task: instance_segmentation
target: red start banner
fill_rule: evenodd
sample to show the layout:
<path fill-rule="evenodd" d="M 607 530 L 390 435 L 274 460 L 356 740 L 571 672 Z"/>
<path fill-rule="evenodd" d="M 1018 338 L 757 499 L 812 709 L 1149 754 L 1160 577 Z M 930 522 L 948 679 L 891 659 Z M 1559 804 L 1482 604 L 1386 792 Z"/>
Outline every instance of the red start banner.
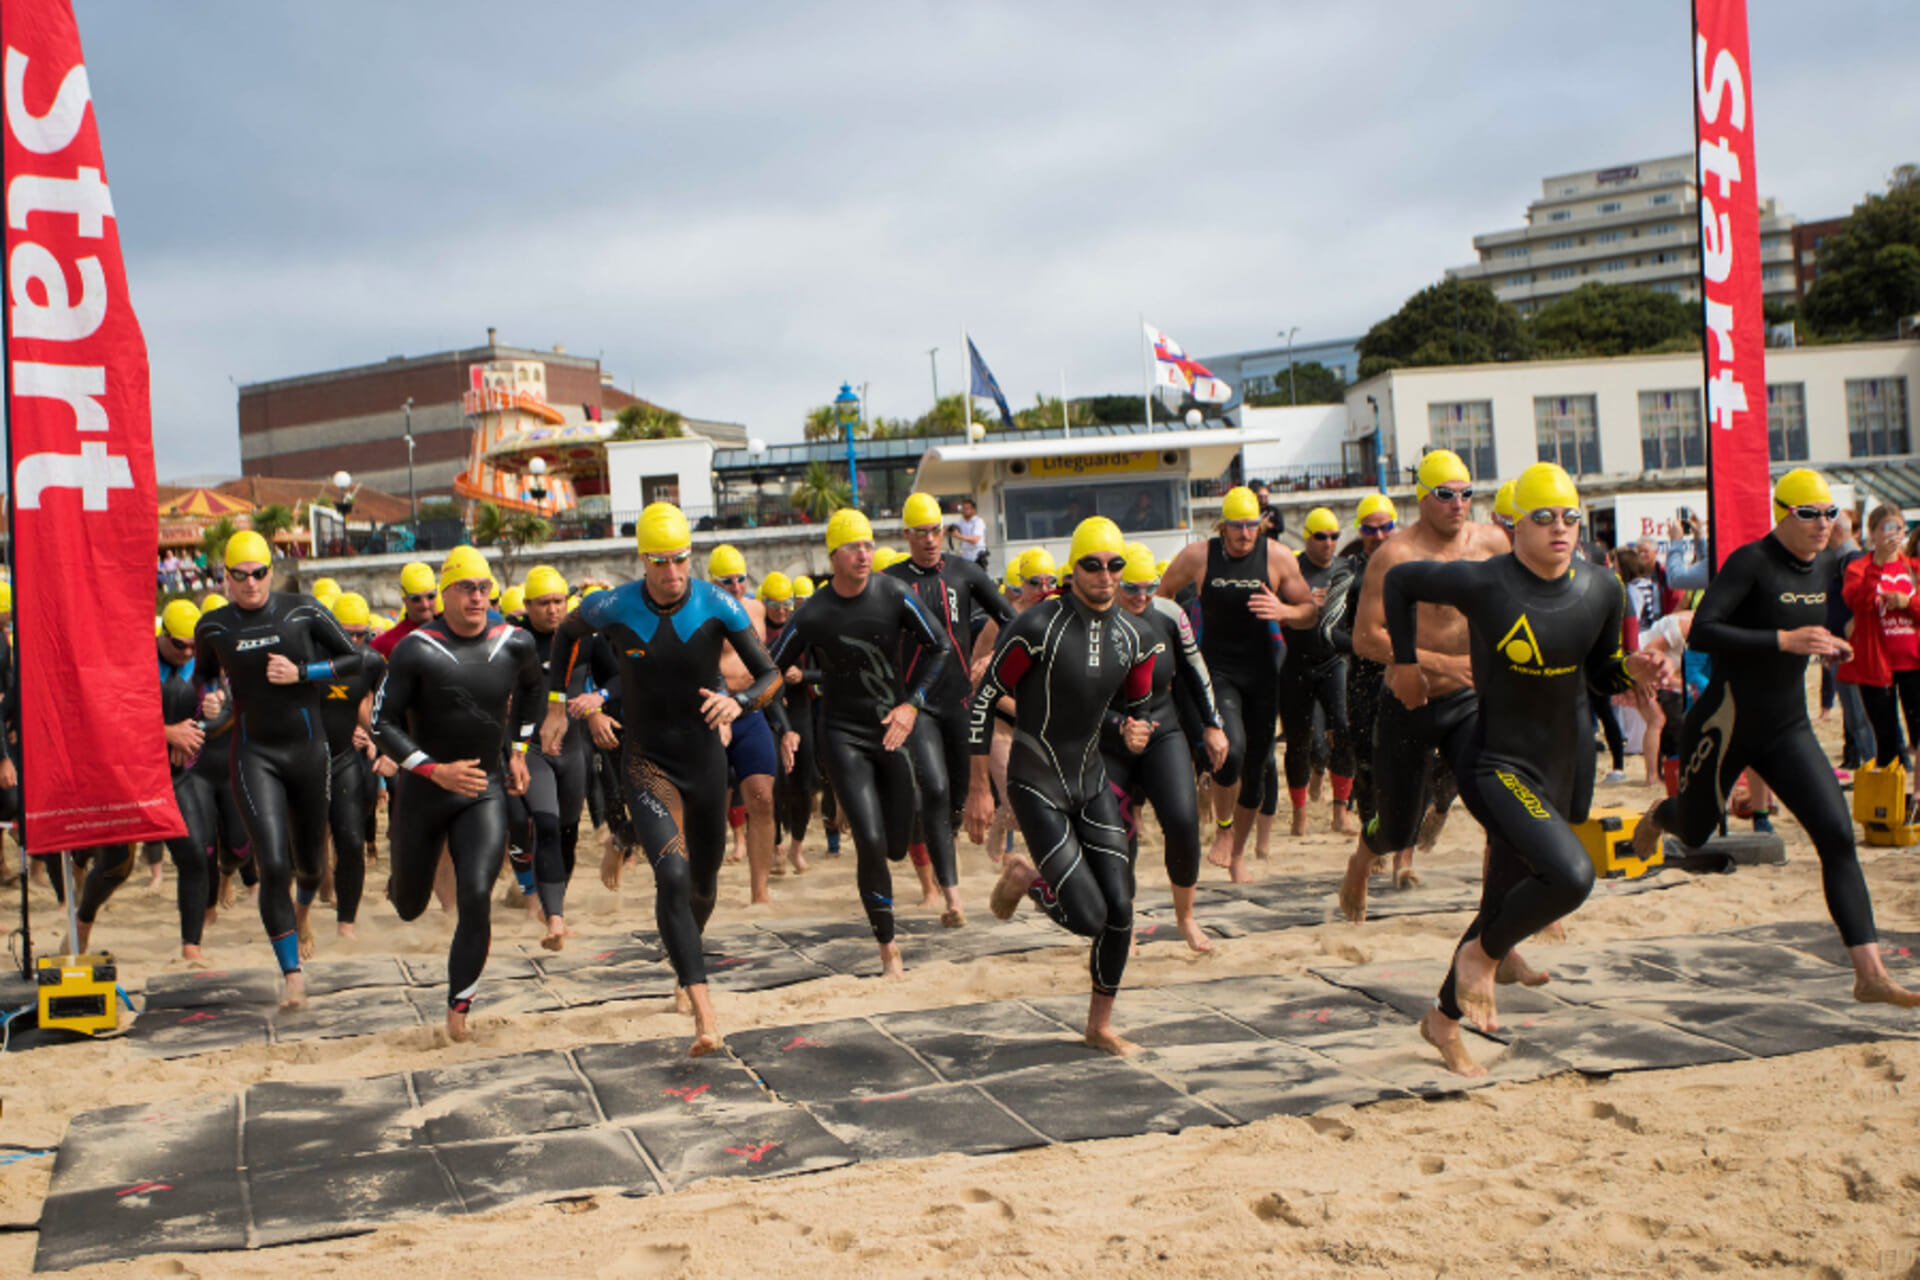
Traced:
<path fill-rule="evenodd" d="M 4 62 L 5 362 L 20 723 L 23 846 L 32 854 L 175 836 L 184 830 L 172 792 L 162 724 L 153 626 L 157 522 L 147 353 L 129 294 L 79 35 L 69 0 L 0 0 L 0 55 Z"/>
<path fill-rule="evenodd" d="M 1695 85 L 1698 202 L 1704 319 L 1704 422 L 1706 431 L 1713 562 L 1717 566 L 1737 547 L 1764 535 L 1771 527 L 1769 445 L 1765 375 L 1765 331 L 1746 0 L 1695 0 Z"/>

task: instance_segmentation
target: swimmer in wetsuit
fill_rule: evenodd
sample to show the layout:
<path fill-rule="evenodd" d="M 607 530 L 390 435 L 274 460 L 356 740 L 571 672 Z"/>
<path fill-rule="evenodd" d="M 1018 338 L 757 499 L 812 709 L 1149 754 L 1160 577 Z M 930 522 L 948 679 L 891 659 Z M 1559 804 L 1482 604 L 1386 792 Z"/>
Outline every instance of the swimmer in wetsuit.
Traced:
<path fill-rule="evenodd" d="M 523 794 L 529 781 L 524 757 L 539 719 L 541 674 L 532 638 L 522 630 L 489 618 L 489 571 L 484 559 L 471 546 L 460 546 L 447 556 L 439 576 L 446 612 L 397 644 L 374 703 L 374 735 L 381 749 L 399 763 L 389 896 L 402 920 L 418 919 L 430 902 L 443 844 L 455 872 L 457 919 L 448 954 L 447 1036 L 456 1042 L 468 1038 L 467 1020 L 490 946 L 490 894 L 506 854 L 508 793 Z"/>
<path fill-rule="evenodd" d="M 711 583 L 691 580 L 691 528 L 679 507 L 656 502 L 645 509 L 635 527 L 643 579 L 591 595 L 560 625 L 553 648 L 571 695 L 584 693 L 586 673 L 579 646 L 593 631 L 605 636 L 620 670 L 620 718 L 598 711 L 588 720 L 597 742 L 611 741 L 612 730 L 622 730 L 621 790 L 638 840 L 654 871 L 656 925 L 696 1031 L 691 1056 L 713 1052 L 721 1043 L 707 981 L 701 935 L 717 901 L 717 880 L 727 843 L 727 762 L 718 730 L 773 700 L 780 679 L 741 603 Z M 748 689 L 730 694 L 720 674 L 721 650 L 730 643 L 754 677 Z M 552 703 L 542 733 L 543 747 L 558 747 L 566 728 L 566 708 Z"/>
<path fill-rule="evenodd" d="M 970 675 L 960 658 L 973 652 L 975 615 L 1004 626 L 1015 613 L 976 560 L 940 551 L 945 522 L 937 500 L 927 493 L 910 494 L 902 514 L 910 554 L 883 571 L 911 587 L 924 611 L 945 634 L 951 653 L 907 744 L 921 798 L 918 814 L 925 841 L 917 856 L 929 858 L 950 918 L 962 918 L 953 833 L 963 817 L 964 779 L 971 775 L 967 705 L 971 689 Z M 907 659 L 906 679 L 911 682 L 917 665 L 929 656 L 918 650 Z"/>
<path fill-rule="evenodd" d="M 1010 918 L 1026 895 L 1063 927 L 1090 940 L 1091 995 L 1085 1038 L 1089 1046 L 1118 1054 L 1138 1050 L 1112 1029 L 1112 1008 L 1132 944 L 1132 876 L 1124 825 L 1098 749 L 1099 734 L 1117 697 L 1122 747 L 1136 753 L 1146 748 L 1156 727 L 1148 716 L 1153 690 L 1154 656 L 1147 637 L 1126 610 L 1113 608 L 1125 562 L 1121 530 L 1103 516 L 1081 521 L 1070 544 L 1071 589 L 1032 607 L 1004 628 L 970 706 L 970 744 L 973 754 L 966 827 L 976 843 L 984 836 L 993 811 L 988 765 L 993 706 L 1002 695 L 1015 697 L 1017 725 L 1008 768 L 1009 802 L 1028 848 L 1039 852 L 1038 864 L 1020 855 L 1007 858 L 990 902 L 996 917 Z"/>
<path fill-rule="evenodd" d="M 895 935 L 890 864 L 906 857 L 916 793 L 909 755 L 901 750 L 951 658 L 946 638 L 903 582 L 872 571 L 874 548 L 871 524 L 859 510 L 844 507 L 831 517 L 825 537 L 833 578 L 798 609 L 774 646 L 773 661 L 783 670 L 809 655 L 822 674 L 820 761 L 850 822 L 857 855 L 857 881 L 862 904 L 879 947 L 884 976 L 897 979 L 905 973 Z M 901 653 L 914 644 L 924 650 L 911 683 L 901 677 Z M 943 924 L 960 924 L 943 913 Z"/>
<path fill-rule="evenodd" d="M 1385 667 L 1355 652 L 1351 627 L 1357 614 L 1370 555 L 1396 530 L 1397 510 L 1386 494 L 1377 493 L 1361 498 L 1356 515 L 1357 539 L 1344 549 L 1327 586 L 1328 596 L 1317 627 L 1326 645 L 1347 658 L 1346 689 L 1347 714 L 1343 726 L 1333 732 L 1335 748 L 1345 751 L 1354 769 L 1350 800 L 1358 824 L 1363 830 L 1375 816 L 1372 779 L 1373 735 Z"/>
<path fill-rule="evenodd" d="M 201 943 L 213 896 L 213 880 L 216 875 L 217 816 L 213 788 L 193 767 L 206 741 L 206 728 L 201 715 L 201 692 L 192 681 L 194 634 L 201 611 L 189 600 L 174 600 L 162 613 L 162 635 L 156 643 L 162 694 L 162 716 L 176 801 L 186 832 L 166 842 L 175 870 L 183 959 L 195 963 L 202 958 Z"/>
<path fill-rule="evenodd" d="M 380 756 L 372 738 L 371 696 L 385 675 L 387 662 L 368 646 L 372 615 L 365 599 L 357 593 L 342 593 L 335 597 L 330 610 L 349 640 L 361 649 L 362 661 L 357 672 L 322 682 L 320 710 L 331 758 L 329 821 L 334 857 L 334 884 L 338 934 L 343 937 L 354 937 L 357 911 L 363 895 L 372 810 L 376 800 L 375 761 Z M 393 766 L 389 763 L 384 774 L 391 777 Z"/>
<path fill-rule="evenodd" d="M 1188 586 L 1197 586 L 1203 621 L 1199 636 L 1230 745 L 1227 759 L 1213 774 L 1213 800 L 1216 834 L 1209 860 L 1228 869 L 1233 882 L 1248 882 L 1253 876 L 1244 864 L 1245 845 L 1259 818 L 1267 770 L 1272 761 L 1277 710 L 1277 669 L 1285 647 L 1276 642 L 1277 628 L 1312 625 L 1320 606 L 1302 577 L 1297 558 L 1282 545 L 1262 535 L 1266 517 L 1252 491 L 1242 486 L 1230 490 L 1224 499 L 1217 536 L 1185 547 L 1172 558 L 1159 587 L 1160 596 L 1175 601 Z"/>
<path fill-rule="evenodd" d="M 818 785 L 812 690 L 799 667 L 783 670 L 783 702 L 790 738 L 782 743 L 781 771 L 775 782 L 775 827 L 785 832 L 788 842 L 784 854 L 776 846 L 773 874 L 785 874 L 782 858 L 796 876 L 811 869 L 800 848 L 812 817 L 815 791 Z M 790 621 L 796 602 L 792 580 L 776 570 L 763 578 L 758 595 L 765 610 L 767 644 L 770 649 Z"/>
<path fill-rule="evenodd" d="M 1306 835 L 1308 790 L 1315 742 L 1315 708 L 1323 712 L 1329 745 L 1327 772 L 1332 776 L 1332 831 L 1344 834 L 1358 833 L 1349 806 L 1354 768 L 1350 736 L 1347 732 L 1346 659 L 1319 630 L 1316 622 L 1286 628 L 1287 656 L 1277 678 L 1278 715 L 1285 738 L 1284 769 L 1292 810 L 1291 835 Z M 1308 546 L 1297 556 L 1302 578 L 1324 606 L 1331 587 L 1345 576 L 1339 573 L 1335 555 L 1340 525 L 1337 517 L 1326 507 L 1312 509 L 1303 524 Z"/>
<path fill-rule="evenodd" d="M 306 1003 L 301 961 L 313 948 L 307 919 L 323 875 L 328 817 L 329 753 L 320 713 L 322 683 L 357 673 L 363 658 L 332 616 L 310 598 L 271 592 L 271 552 L 264 538 L 250 530 L 230 537 L 224 553 L 232 603 L 201 616 L 196 627 L 194 683 L 209 691 L 224 674 L 232 694 L 234 722 L 231 763 L 233 790 L 259 879 L 259 911 L 285 982 L 285 1007 L 296 1008 Z"/>
<path fill-rule="evenodd" d="M 1124 802 L 1129 831 L 1137 834 L 1142 803 L 1152 803 L 1163 836 L 1165 859 L 1178 930 L 1192 951 L 1209 952 L 1213 946 L 1194 918 L 1194 898 L 1202 855 L 1193 752 L 1184 733 L 1176 696 L 1190 705 L 1193 719 L 1201 726 L 1206 759 L 1215 766 L 1223 761 L 1229 748 L 1206 665 L 1184 610 L 1171 601 L 1155 596 L 1160 576 L 1154 557 L 1146 546 L 1130 542 L 1118 600 L 1142 633 L 1153 661 L 1152 695 L 1145 718 L 1155 725 L 1143 749 L 1130 750 L 1123 738 L 1126 708 L 1110 707 L 1101 730 L 1101 751 L 1111 786 Z"/>
<path fill-rule="evenodd" d="M 1589 693 L 1604 697 L 1664 679 L 1670 667 L 1663 653 L 1622 654 L 1621 637 L 1624 592 L 1618 578 L 1576 558 L 1581 513 L 1576 486 L 1557 464 L 1536 462 L 1517 478 L 1514 503 L 1521 516 L 1513 552 L 1482 561 L 1407 560 L 1383 575 L 1382 607 L 1395 661 L 1388 669 L 1387 686 L 1399 704 L 1416 711 L 1425 703 L 1428 677 L 1419 656 L 1418 605 L 1443 604 L 1461 612 L 1468 625 L 1477 712 L 1443 738 L 1465 803 L 1487 832 L 1490 850 L 1479 910 L 1465 932 L 1434 1008 L 1422 1019 L 1421 1032 L 1457 1074 L 1480 1075 L 1459 1034 L 1463 1015 L 1487 1031 L 1498 1029 L 1494 993 L 1498 968 L 1519 942 L 1577 909 L 1594 886 L 1594 865 L 1570 825 L 1586 820 L 1593 788 Z"/>
<path fill-rule="evenodd" d="M 1903 989 L 1889 974 L 1880 952 L 1868 888 L 1858 860 L 1851 816 L 1833 771 L 1816 740 L 1807 713 L 1805 670 L 1808 656 L 1851 658 L 1851 646 L 1825 627 L 1827 594 L 1833 588 L 1835 553 L 1827 547 L 1837 509 L 1824 476 L 1799 467 L 1780 477 L 1773 494 L 1773 532 L 1730 553 L 1693 614 L 1687 643 L 1712 658 L 1711 682 L 1686 715 L 1678 747 L 1681 770 L 1678 794 L 1651 807 L 1634 832 L 1635 855 L 1649 857 L 1666 831 L 1690 846 L 1704 843 L 1722 820 L 1728 795 L 1743 769 L 1755 771 L 1808 833 L 1819 856 L 1825 900 L 1855 969 L 1855 999 L 1920 1008 L 1920 994 Z"/>
<path fill-rule="evenodd" d="M 997 805 L 986 836 L 989 859 L 996 865 L 1001 864 L 1005 851 L 1010 851 L 1015 823 L 1011 808 L 1005 801 L 1008 793 L 1007 764 L 1011 751 L 1015 723 L 1014 700 L 1004 696 L 995 704 L 989 770 Z M 1059 588 L 1059 570 L 1051 554 L 1039 546 L 1011 558 L 1006 573 L 1006 598 L 1016 616 L 1054 594 Z M 992 656 L 1002 626 L 991 619 L 980 628 L 969 667 L 970 684 L 977 681 Z"/>
<path fill-rule="evenodd" d="M 1392 856 L 1395 886 L 1404 888 L 1419 883 L 1410 861 L 1427 810 L 1436 760 L 1449 756 L 1441 746 L 1465 728 L 1475 712 L 1467 621 L 1459 610 L 1431 602 L 1420 605 L 1420 659 L 1427 676 L 1427 699 L 1419 709 L 1408 708 L 1386 688 L 1380 694 L 1374 732 L 1372 782 L 1376 812 L 1351 855 L 1339 897 L 1340 911 L 1354 924 L 1365 920 L 1368 880 L 1376 857 Z M 1416 486 L 1420 517 L 1371 554 L 1351 628 L 1354 653 L 1377 663 L 1390 663 L 1393 655 L 1381 607 L 1380 582 L 1395 565 L 1415 561 L 1479 561 L 1508 552 L 1508 543 L 1499 529 L 1471 522 L 1472 480 L 1464 462 L 1448 450 L 1432 450 L 1421 458 Z"/>
<path fill-rule="evenodd" d="M 541 946 L 560 951 L 568 934 L 565 918 L 565 897 L 574 867 L 582 812 L 586 799 L 593 746 L 588 725 L 569 720 L 557 752 L 549 752 L 543 740 L 540 750 L 527 752 L 529 783 L 525 799 L 533 829 L 530 867 L 535 899 L 547 931 Z M 567 702 L 566 653 L 555 662 L 556 635 L 567 616 L 568 585 L 559 571 L 548 565 L 536 565 L 527 573 L 522 599 L 528 629 L 541 664 L 543 681 L 541 700 L 543 710 Z"/>

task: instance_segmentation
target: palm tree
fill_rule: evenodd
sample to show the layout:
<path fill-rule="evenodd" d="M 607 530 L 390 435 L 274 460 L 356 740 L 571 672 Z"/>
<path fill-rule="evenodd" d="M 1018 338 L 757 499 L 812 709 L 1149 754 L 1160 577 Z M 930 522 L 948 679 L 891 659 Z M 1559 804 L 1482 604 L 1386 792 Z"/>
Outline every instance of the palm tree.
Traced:
<path fill-rule="evenodd" d="M 847 481 L 837 476 L 833 468 L 824 462 L 815 460 L 809 464 L 804 477 L 794 490 L 791 501 L 794 507 L 804 511 L 815 520 L 824 521 L 836 510 L 853 505 L 851 489 Z"/>
<path fill-rule="evenodd" d="M 687 434 L 683 417 L 679 413 L 652 405 L 640 404 L 623 407 L 616 415 L 617 427 L 609 438 L 613 441 L 647 440 L 680 438 Z"/>
<path fill-rule="evenodd" d="M 502 588 L 511 584 L 516 560 L 527 547 L 544 544 L 552 535 L 552 523 L 536 513 L 519 510 L 504 511 L 494 502 L 482 502 L 477 509 L 473 527 L 473 537 L 476 545 L 497 547 L 501 556 Z"/>
<path fill-rule="evenodd" d="M 226 544 L 237 530 L 235 523 L 230 516 L 222 516 L 203 531 L 200 547 L 210 567 L 217 566 L 223 557 Z"/>
<path fill-rule="evenodd" d="M 836 406 L 830 403 L 812 408 L 806 415 L 803 434 L 805 440 L 810 442 L 839 439 L 843 433 Z M 855 438 L 864 438 L 868 433 L 867 425 L 856 421 L 853 428 Z"/>
<path fill-rule="evenodd" d="M 275 540 L 280 533 L 293 531 L 297 524 L 295 513 L 289 506 L 276 503 L 259 508 L 251 514 L 252 528 L 268 541 L 270 548 L 279 549 Z M 282 552 L 287 563 L 286 572 L 291 584 L 297 588 L 298 560 L 297 545 L 290 538 Z"/>

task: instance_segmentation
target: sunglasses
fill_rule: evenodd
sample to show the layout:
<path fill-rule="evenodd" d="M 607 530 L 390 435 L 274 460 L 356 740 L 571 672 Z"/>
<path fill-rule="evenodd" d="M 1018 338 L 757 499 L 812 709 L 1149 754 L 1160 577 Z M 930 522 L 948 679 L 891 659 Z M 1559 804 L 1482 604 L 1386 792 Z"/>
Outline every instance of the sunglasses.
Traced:
<path fill-rule="evenodd" d="M 1023 580 L 1023 589 L 1050 592 L 1056 589 L 1058 585 L 1057 577 L 1043 575 L 1030 577 Z"/>
<path fill-rule="evenodd" d="M 660 566 L 684 563 L 691 559 L 691 548 L 669 553 L 661 554 L 648 553 L 644 557 L 647 563 Z"/>
<path fill-rule="evenodd" d="M 1537 508 L 1527 513 L 1528 520 L 1538 526 L 1548 527 L 1561 522 L 1571 528 L 1579 526 L 1582 520 L 1582 514 L 1578 509 L 1562 508 Z"/>
<path fill-rule="evenodd" d="M 1804 505 L 1792 508 L 1792 513 L 1797 520 L 1809 523 L 1821 520 L 1831 521 L 1837 518 L 1839 511 L 1837 505 L 1816 506 L 1812 505 Z"/>
<path fill-rule="evenodd" d="M 356 643 L 362 643 L 367 639 L 370 633 L 370 629 L 364 628 L 344 630 L 349 639 Z"/>
<path fill-rule="evenodd" d="M 1470 500 L 1475 492 L 1471 486 L 1462 487 L 1444 486 L 1437 486 L 1429 489 L 1429 494 L 1435 499 L 1443 503 Z"/>
<path fill-rule="evenodd" d="M 442 588 L 442 594 L 460 592 L 485 595 L 489 590 L 491 585 L 489 580 L 464 580 L 448 584 Z"/>
<path fill-rule="evenodd" d="M 168 644 L 180 649 L 190 649 L 194 647 L 194 639 L 190 637 L 185 639 L 178 638 L 168 633 L 163 637 Z"/>
<path fill-rule="evenodd" d="M 1264 519 L 1255 519 L 1251 520 L 1236 520 L 1223 522 L 1226 528 L 1242 532 L 1257 532 L 1264 524 Z"/>
<path fill-rule="evenodd" d="M 943 532 L 944 525 L 938 524 L 908 527 L 905 531 L 909 536 L 937 536 Z"/>
<path fill-rule="evenodd" d="M 1143 583 L 1122 583 L 1122 590 L 1127 596 L 1142 596 L 1151 594 L 1157 589 L 1158 581 Z"/>
<path fill-rule="evenodd" d="M 1098 574 L 1096 573 L 1118 574 L 1124 570 L 1126 561 L 1123 556 L 1105 559 L 1095 556 L 1086 556 L 1077 561 L 1076 566 L 1084 572 Z"/>
<path fill-rule="evenodd" d="M 747 575 L 744 574 L 726 575 L 715 580 L 719 585 L 728 586 L 743 584 L 747 581 Z"/>
<path fill-rule="evenodd" d="M 226 574 L 235 581 L 258 581 L 267 579 L 271 572 L 270 568 L 263 566 L 253 570 L 246 570 L 234 568 L 229 568 Z"/>
<path fill-rule="evenodd" d="M 431 592 L 407 594 L 403 599 L 408 603 L 414 603 L 429 602 L 433 600 L 435 593 Z"/>
<path fill-rule="evenodd" d="M 1339 536 L 1337 532 L 1317 532 L 1311 535 L 1312 540 L 1332 542 L 1337 540 Z"/>
<path fill-rule="evenodd" d="M 1397 525 L 1393 520 L 1377 525 L 1358 525 L 1358 531 L 1361 536 L 1376 536 L 1383 537 L 1393 533 Z"/>

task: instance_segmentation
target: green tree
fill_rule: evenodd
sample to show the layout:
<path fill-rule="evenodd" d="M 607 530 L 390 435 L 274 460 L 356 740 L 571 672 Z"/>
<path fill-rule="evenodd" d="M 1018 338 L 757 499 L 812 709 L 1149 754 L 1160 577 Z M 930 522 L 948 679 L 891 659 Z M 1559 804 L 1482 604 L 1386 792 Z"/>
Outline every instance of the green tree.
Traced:
<path fill-rule="evenodd" d="M 552 523 L 536 513 L 513 509 L 504 509 L 492 502 L 481 502 L 475 513 L 472 534 L 475 545 L 494 547 L 500 551 L 502 587 L 512 584 L 516 561 L 526 548 L 544 544 L 552 535 Z"/>
<path fill-rule="evenodd" d="M 809 463 L 803 478 L 795 487 L 791 500 L 793 506 L 818 521 L 824 521 L 836 510 L 853 505 L 851 491 L 848 481 L 837 473 L 837 469 L 822 461 L 817 460 Z"/>
<path fill-rule="evenodd" d="M 1531 329 L 1537 356 L 1547 358 L 1610 357 L 1648 351 L 1684 339 L 1697 346 L 1702 323 L 1700 307 L 1668 293 L 1637 287 L 1590 282 L 1544 306 L 1532 320 Z"/>
<path fill-rule="evenodd" d="M 266 538 L 270 546 L 278 550 L 286 562 L 286 572 L 291 582 L 298 585 L 298 563 L 297 544 L 290 539 L 282 547 L 276 540 L 280 534 L 292 532 L 297 526 L 295 511 L 286 505 L 276 503 L 259 508 L 251 514 L 252 529 Z"/>
<path fill-rule="evenodd" d="M 1014 412 L 1014 424 L 1017 429 L 1024 430 L 1056 429 L 1062 426 L 1061 399 L 1036 393 L 1034 406 Z M 1068 426 L 1090 426 L 1094 421 L 1092 411 L 1085 401 L 1068 401 Z"/>
<path fill-rule="evenodd" d="M 842 438 L 842 429 L 835 405 L 824 404 L 809 410 L 806 415 L 803 436 L 806 441 L 813 442 L 834 440 Z M 852 431 L 856 439 L 865 438 L 868 433 L 867 425 L 855 420 Z"/>
<path fill-rule="evenodd" d="M 1920 313 L 1920 165 L 1903 165 L 1893 173 L 1887 193 L 1870 195 L 1855 208 L 1841 231 L 1824 239 L 1818 251 L 1818 275 L 1806 291 L 1802 313 L 1813 330 L 1829 338 L 1866 339 L 1896 336 L 1901 318 Z"/>
<path fill-rule="evenodd" d="M 234 520 L 228 516 L 222 516 L 204 530 L 201 538 L 200 549 L 205 554 L 209 567 L 222 565 L 226 543 L 238 531 Z"/>
<path fill-rule="evenodd" d="M 1121 395 L 1097 395 L 1074 402 L 1086 410 L 1092 423 L 1106 425 L 1139 425 L 1142 420 L 1142 396 L 1136 393 Z M 1155 422 L 1171 422 L 1175 416 L 1156 395 L 1151 401 Z"/>
<path fill-rule="evenodd" d="M 1374 325 L 1357 345 L 1360 358 L 1359 375 L 1362 380 L 1396 367 L 1480 363 L 1529 359 L 1532 347 L 1523 320 L 1513 307 L 1500 301 L 1486 284 L 1448 279 L 1437 283 L 1408 299 L 1396 314 Z"/>
<path fill-rule="evenodd" d="M 1344 399 L 1347 384 L 1337 372 L 1317 361 L 1301 361 L 1293 366 L 1289 383 L 1289 370 L 1283 367 L 1272 375 L 1273 390 L 1246 397 L 1246 403 L 1253 407 L 1282 407 L 1297 403 L 1301 405 L 1341 403 Z"/>
<path fill-rule="evenodd" d="M 682 414 L 647 404 L 623 406 L 615 415 L 617 425 L 609 440 L 614 441 L 653 440 L 683 437 L 687 434 Z"/>
<path fill-rule="evenodd" d="M 970 417 L 989 431 L 1001 429 L 1002 425 L 996 413 L 988 419 L 973 414 L 970 397 L 955 394 L 941 397 L 933 407 L 914 421 L 907 433 L 916 437 L 965 435 Z"/>

